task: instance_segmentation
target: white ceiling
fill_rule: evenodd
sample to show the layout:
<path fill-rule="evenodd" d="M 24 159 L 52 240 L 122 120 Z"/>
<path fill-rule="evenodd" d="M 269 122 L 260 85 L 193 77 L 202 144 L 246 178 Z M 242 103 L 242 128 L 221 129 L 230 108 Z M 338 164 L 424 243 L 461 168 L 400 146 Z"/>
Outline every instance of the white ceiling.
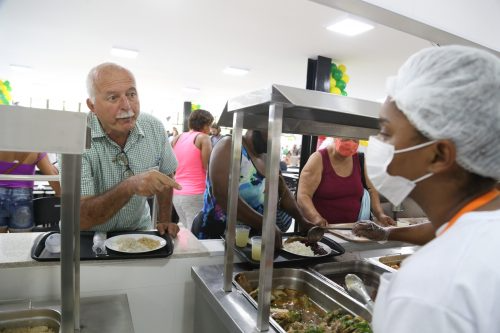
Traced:
<path fill-rule="evenodd" d="M 34 107 L 45 107 L 45 100 L 49 99 L 51 108 L 60 109 L 64 100 L 67 109 L 76 109 L 78 102 L 84 102 L 86 97 L 85 78 L 90 68 L 104 61 L 113 61 L 131 69 L 136 76 L 143 112 L 152 113 L 164 121 L 169 114 L 175 119 L 177 113 L 181 112 L 183 101 L 190 100 L 218 115 L 227 99 L 275 83 L 305 88 L 307 59 L 319 55 L 330 57 L 337 63 L 344 63 L 351 79 L 346 89 L 350 96 L 374 100 L 384 98 L 384 83 L 387 76 L 392 75 L 408 56 L 421 48 L 430 46 L 430 42 L 378 25 L 367 33 L 354 37 L 346 37 L 327 31 L 325 27 L 348 15 L 306 0 L 70 0 L 0 0 L 0 27 L 3 43 L 0 53 L 0 79 L 11 81 L 13 98 L 26 105 L 31 100 Z M 110 55 L 111 45 L 140 50 L 139 56 L 134 60 L 117 58 Z M 224 75 L 222 70 L 229 65 L 252 69 L 248 75 L 240 77 Z M 10 64 L 30 66 L 33 70 L 28 73 L 15 72 L 8 68 Z M 190 94 L 183 91 L 185 86 L 200 88 L 200 93 Z"/>

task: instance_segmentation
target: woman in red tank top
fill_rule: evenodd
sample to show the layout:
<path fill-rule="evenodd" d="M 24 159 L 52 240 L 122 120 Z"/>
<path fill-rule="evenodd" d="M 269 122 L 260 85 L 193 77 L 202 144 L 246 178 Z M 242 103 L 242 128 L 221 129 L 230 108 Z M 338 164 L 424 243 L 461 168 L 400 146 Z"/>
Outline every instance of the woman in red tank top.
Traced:
<path fill-rule="evenodd" d="M 305 216 L 314 223 L 318 224 L 325 221 L 329 224 L 354 222 L 358 220 L 364 190 L 361 173 L 365 173 L 361 168 L 357 149 L 359 144 L 358 140 L 336 138 L 333 144 L 312 154 L 302 171 L 299 181 L 297 200 L 300 208 L 304 211 Z M 394 224 L 391 218 L 383 213 L 377 192 L 373 188 L 369 180 L 365 177 L 367 189 L 370 195 L 371 210 L 375 216 L 383 225 Z"/>

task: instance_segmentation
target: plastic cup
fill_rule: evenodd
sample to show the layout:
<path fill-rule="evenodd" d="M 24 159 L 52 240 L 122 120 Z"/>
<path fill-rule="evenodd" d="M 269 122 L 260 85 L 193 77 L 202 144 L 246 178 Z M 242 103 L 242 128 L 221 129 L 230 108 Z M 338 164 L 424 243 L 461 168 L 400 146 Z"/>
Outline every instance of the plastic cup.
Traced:
<path fill-rule="evenodd" d="M 251 256 L 252 260 L 259 261 L 260 261 L 261 255 L 261 247 L 262 243 L 261 236 L 255 236 L 251 238 Z"/>
<path fill-rule="evenodd" d="M 245 247 L 247 244 L 249 239 L 250 227 L 246 225 L 236 225 L 236 246 L 241 247 Z"/>

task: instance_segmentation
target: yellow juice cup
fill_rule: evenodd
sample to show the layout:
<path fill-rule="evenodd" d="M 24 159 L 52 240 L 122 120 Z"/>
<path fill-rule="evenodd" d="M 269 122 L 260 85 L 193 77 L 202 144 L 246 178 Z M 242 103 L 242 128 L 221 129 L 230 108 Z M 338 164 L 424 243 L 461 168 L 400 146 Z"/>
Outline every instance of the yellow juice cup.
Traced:
<path fill-rule="evenodd" d="M 262 243 L 261 236 L 255 236 L 251 238 L 251 256 L 252 260 L 259 261 L 260 261 L 261 255 L 261 247 Z"/>
<path fill-rule="evenodd" d="M 240 225 L 236 225 L 236 246 L 241 247 L 245 247 L 247 244 L 249 239 L 250 227 L 246 225 L 244 225 L 238 224 Z"/>

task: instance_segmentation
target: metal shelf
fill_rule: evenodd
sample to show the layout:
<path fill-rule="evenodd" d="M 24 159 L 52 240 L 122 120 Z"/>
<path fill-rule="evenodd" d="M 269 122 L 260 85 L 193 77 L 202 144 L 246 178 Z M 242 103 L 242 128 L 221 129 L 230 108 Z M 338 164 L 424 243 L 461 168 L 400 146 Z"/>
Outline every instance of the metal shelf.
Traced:
<path fill-rule="evenodd" d="M 267 88 L 248 93 L 238 97 L 230 99 L 222 113 L 218 125 L 233 127 L 233 114 L 237 111 L 244 112 L 243 128 L 268 129 L 268 112 L 270 104 L 278 104 L 283 106 L 283 122 L 282 133 L 304 134 L 311 135 L 332 135 L 334 132 L 336 136 L 347 137 L 366 138 L 376 133 L 378 129 L 378 114 L 381 104 L 376 102 L 331 94 L 322 92 L 279 85 L 273 85 Z"/>
<path fill-rule="evenodd" d="M 80 227 L 79 222 L 80 202 L 81 156 L 86 148 L 87 126 L 86 114 L 81 113 L 28 108 L 14 106 L 0 105 L 0 150 L 7 151 L 40 152 L 62 153 L 61 170 L 62 168 L 61 187 L 62 191 L 61 202 L 61 331 L 66 333 L 80 331 L 80 252 Z M 41 179 L 39 175 L 32 175 L 22 179 L 36 180 Z"/>

